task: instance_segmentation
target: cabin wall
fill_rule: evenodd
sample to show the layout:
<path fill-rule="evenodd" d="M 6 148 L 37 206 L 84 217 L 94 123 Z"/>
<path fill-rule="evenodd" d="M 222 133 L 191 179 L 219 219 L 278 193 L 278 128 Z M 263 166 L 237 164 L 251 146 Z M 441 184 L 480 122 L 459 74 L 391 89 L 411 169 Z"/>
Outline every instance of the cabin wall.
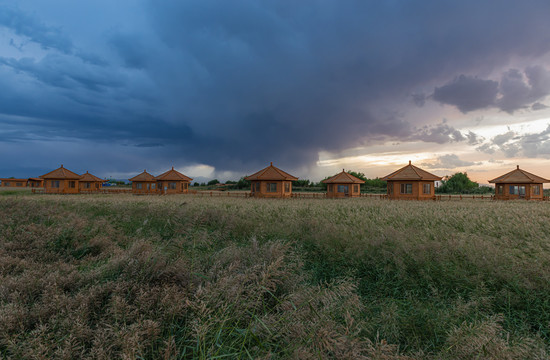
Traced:
<path fill-rule="evenodd" d="M 156 182 L 151 182 L 147 181 L 147 182 L 134 181 L 133 183 L 132 181 L 132 193 L 135 194 L 158 194 L 157 186 Z M 139 184 L 141 184 L 141 188 L 139 188 Z"/>
<path fill-rule="evenodd" d="M 79 180 L 54 179 L 45 179 L 44 182 L 44 193 L 70 194 L 78 194 L 80 189 Z M 59 182 L 59 187 L 54 187 L 54 182 Z"/>
<path fill-rule="evenodd" d="M 186 181 L 158 181 L 157 183 L 158 191 L 162 194 L 183 194 L 188 193 L 188 189 L 190 183 Z M 174 183 L 176 184 L 175 189 L 170 189 L 170 183 Z"/>
<path fill-rule="evenodd" d="M 255 197 L 272 198 L 279 198 L 290 197 L 292 193 L 292 181 L 251 181 L 251 195 Z M 275 192 L 268 192 L 268 185 L 273 183 L 277 184 Z M 257 184 L 261 184 L 259 190 L 257 190 Z M 288 186 L 288 192 L 286 187 Z"/>
<path fill-rule="evenodd" d="M 100 191 L 102 188 L 102 182 L 95 182 L 97 181 L 90 182 L 84 181 L 80 181 L 80 190 L 83 191 L 91 192 L 92 191 Z M 89 187 L 87 187 L 87 184 L 89 184 Z"/>
<path fill-rule="evenodd" d="M 389 199 L 400 199 L 404 200 L 408 199 L 413 200 L 428 200 L 435 199 L 435 181 L 404 181 L 398 180 L 400 181 L 387 181 L 388 190 L 387 192 Z M 408 194 L 406 193 L 401 193 L 401 184 L 412 184 L 412 193 Z M 423 193 L 425 183 L 430 185 L 430 192 L 426 194 Z"/>
<path fill-rule="evenodd" d="M 327 184 L 327 192 L 326 194 L 328 198 L 334 198 L 355 197 L 359 197 L 360 195 L 360 184 L 346 183 L 330 183 L 332 184 Z M 338 192 L 338 187 L 339 185 L 348 186 L 349 191 L 347 194 L 343 192 Z"/>
<path fill-rule="evenodd" d="M 26 185 L 32 188 L 40 188 L 44 186 L 42 181 L 29 180 L 27 184 L 29 185 Z"/>
<path fill-rule="evenodd" d="M 495 199 L 500 200 L 517 200 L 521 199 L 530 200 L 543 200 L 543 183 L 538 184 L 506 183 L 495 183 Z M 510 193 L 510 186 L 525 186 L 525 195 L 515 194 Z M 535 188 L 537 185 L 539 188 L 539 194 L 535 194 Z M 498 190 L 500 186 L 504 187 L 502 193 Z"/>
<path fill-rule="evenodd" d="M 18 187 L 16 188 L 26 187 L 27 185 L 27 179 L 2 179 L 2 181 L 0 185 L 2 187 Z"/>

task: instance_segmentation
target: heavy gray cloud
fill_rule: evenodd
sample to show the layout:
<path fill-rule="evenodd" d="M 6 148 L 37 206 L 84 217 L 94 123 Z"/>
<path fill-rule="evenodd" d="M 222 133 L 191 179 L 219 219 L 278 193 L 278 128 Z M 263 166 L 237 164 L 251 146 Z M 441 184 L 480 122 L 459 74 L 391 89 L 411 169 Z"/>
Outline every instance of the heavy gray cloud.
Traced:
<path fill-rule="evenodd" d="M 435 88 L 433 96 L 434 100 L 445 104 L 454 105 L 463 113 L 475 110 L 487 108 L 495 104 L 498 92 L 498 82 L 461 75 L 450 83 L 443 86 Z"/>
<path fill-rule="evenodd" d="M 412 140 L 420 140 L 426 142 L 431 142 L 441 144 L 453 142 L 457 142 L 466 140 L 466 137 L 458 130 L 446 123 L 446 121 L 442 121 L 444 122 L 434 125 L 427 125 L 415 131 L 415 133 L 409 138 Z"/>
<path fill-rule="evenodd" d="M 544 98 L 548 91 L 548 72 L 542 67 L 530 67 L 521 72 L 529 93 L 516 104 L 506 100 L 506 94 L 525 91 L 511 72 L 500 82 L 464 74 L 484 74 L 508 64 L 511 57 L 527 57 L 536 61 L 550 50 L 548 12 L 550 4 L 545 1 L 519 2 L 514 1 L 410 2 L 350 1 L 302 2 L 287 0 L 272 2 L 236 1 L 122 2 L 117 13 L 108 17 L 104 2 L 76 5 L 96 8 L 81 19 L 58 4 L 48 4 L 47 11 L 29 11 L 29 2 L 18 6 L 15 0 L 0 6 L 0 23 L 6 39 L 16 35 L 40 46 L 47 54 L 34 54 L 24 45 L 19 56 L 3 56 L 0 62 L 1 103 L 0 126 L 16 122 L 18 131 L 0 133 L 0 141 L 21 141 L 45 136 L 66 141 L 86 140 L 133 149 L 149 150 L 148 156 L 136 156 L 136 162 L 169 164 L 175 158 L 237 171 L 251 171 L 271 160 L 289 168 L 315 163 L 319 150 L 338 151 L 385 138 L 441 143 L 463 141 L 478 145 L 479 139 L 446 123 L 424 127 L 411 122 L 403 111 L 413 94 L 422 94 L 427 84 L 441 84 L 432 95 L 435 100 L 456 106 L 463 112 L 495 106 L 512 111 Z M 420 106 L 430 96 L 414 95 L 412 99 Z M 77 22 L 94 22 L 83 31 Z M 496 99 L 495 82 L 502 98 Z M 494 28 L 495 21 L 508 25 Z"/>
<path fill-rule="evenodd" d="M 494 107 L 511 114 L 517 110 L 530 108 L 534 110 L 540 110 L 546 108 L 539 101 L 550 95 L 550 72 L 541 66 L 528 67 L 523 71 L 516 69 L 510 69 L 503 73 L 500 82 L 461 75 L 444 86 L 435 88 L 432 98 L 440 103 L 456 106 L 461 112 L 466 113 L 472 111 Z"/>

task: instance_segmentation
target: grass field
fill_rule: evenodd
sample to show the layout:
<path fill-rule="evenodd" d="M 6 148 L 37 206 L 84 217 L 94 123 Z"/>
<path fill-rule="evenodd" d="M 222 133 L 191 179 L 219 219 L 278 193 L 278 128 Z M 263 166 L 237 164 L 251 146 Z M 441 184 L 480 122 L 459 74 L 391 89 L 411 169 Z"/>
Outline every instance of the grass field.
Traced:
<path fill-rule="evenodd" d="M 548 359 L 550 340 L 550 203 L 472 201 L 450 202 L 405 202 L 370 199 L 323 200 L 269 200 L 183 196 L 139 197 L 128 195 L 70 196 L 33 195 L 26 193 L 1 193 L 0 204 L 0 358 L 111 358 L 184 359 L 204 358 L 387 359 Z"/>

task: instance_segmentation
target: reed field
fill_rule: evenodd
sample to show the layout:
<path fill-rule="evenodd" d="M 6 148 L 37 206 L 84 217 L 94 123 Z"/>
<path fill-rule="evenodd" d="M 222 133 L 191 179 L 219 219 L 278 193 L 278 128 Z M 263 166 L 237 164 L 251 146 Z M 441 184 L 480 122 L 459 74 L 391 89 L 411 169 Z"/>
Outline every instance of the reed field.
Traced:
<path fill-rule="evenodd" d="M 62 196 L 6 192 L 0 194 L 0 358 L 29 359 L 221 359 L 546 359 L 550 358 L 550 202 L 508 201 L 393 201 L 363 198 L 338 200 L 318 199 L 272 200 L 192 196 L 73 195 Z"/>

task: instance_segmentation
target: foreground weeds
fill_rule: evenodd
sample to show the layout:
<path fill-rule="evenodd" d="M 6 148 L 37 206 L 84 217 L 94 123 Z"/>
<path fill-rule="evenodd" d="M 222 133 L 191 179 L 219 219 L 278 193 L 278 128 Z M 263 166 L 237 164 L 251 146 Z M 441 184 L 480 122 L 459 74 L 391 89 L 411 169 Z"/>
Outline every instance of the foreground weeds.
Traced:
<path fill-rule="evenodd" d="M 372 200 L 271 200 L 174 197 L 5 195 L 0 200 L 0 358 L 197 359 L 206 358 L 389 359 L 547 359 L 550 338 L 550 208 L 547 203 L 509 202 L 505 203 L 455 202 L 395 202 Z"/>

